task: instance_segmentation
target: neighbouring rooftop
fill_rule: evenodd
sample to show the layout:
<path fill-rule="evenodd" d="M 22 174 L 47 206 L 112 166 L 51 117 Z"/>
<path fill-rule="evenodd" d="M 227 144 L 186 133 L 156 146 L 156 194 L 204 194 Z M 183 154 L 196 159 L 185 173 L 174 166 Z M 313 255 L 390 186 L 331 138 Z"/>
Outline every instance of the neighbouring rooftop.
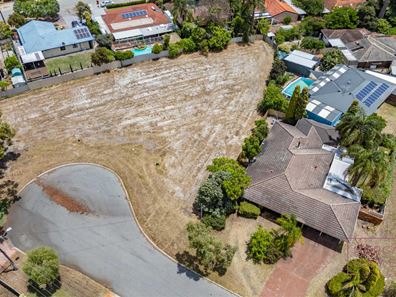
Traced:
<path fill-rule="evenodd" d="M 53 23 L 33 20 L 17 29 L 20 44 L 23 46 L 25 54 L 28 54 L 58 48 L 65 46 L 77 44 L 85 42 L 89 42 L 94 40 L 90 32 L 87 27 L 83 26 L 67 29 L 57 30 Z"/>
<path fill-rule="evenodd" d="M 333 127 L 317 123 L 307 119 L 302 119 L 294 126 L 279 122 L 275 123 L 266 141 L 262 146 L 262 150 L 255 162 L 250 165 L 247 170 L 252 179 L 252 185 L 244 192 L 244 198 L 255 203 L 278 213 L 291 213 L 297 216 L 298 221 L 315 229 L 343 241 L 348 241 L 352 240 L 360 207 L 359 199 L 349 199 L 337 192 L 336 186 L 329 189 L 323 188 L 330 173 L 337 173 L 339 167 L 336 163 L 332 172 L 331 167 L 335 159 L 335 152 L 322 145 L 327 143 L 334 144 L 336 133 Z M 341 183 L 347 184 L 346 180 L 340 180 L 339 187 Z"/>

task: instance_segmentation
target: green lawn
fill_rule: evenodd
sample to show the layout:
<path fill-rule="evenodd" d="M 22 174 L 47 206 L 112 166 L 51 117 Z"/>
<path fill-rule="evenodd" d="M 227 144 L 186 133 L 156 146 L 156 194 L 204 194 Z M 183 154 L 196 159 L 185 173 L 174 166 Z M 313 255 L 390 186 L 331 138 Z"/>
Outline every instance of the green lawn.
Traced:
<path fill-rule="evenodd" d="M 49 72 L 55 72 L 53 71 L 59 72 L 59 67 L 63 73 L 69 72 L 71 71 L 70 66 L 71 65 L 75 70 L 80 69 L 81 69 L 80 63 L 82 64 L 83 68 L 87 68 L 91 66 L 91 53 L 83 53 L 79 54 L 71 55 L 68 56 L 50 59 L 46 60 L 45 62 Z"/>

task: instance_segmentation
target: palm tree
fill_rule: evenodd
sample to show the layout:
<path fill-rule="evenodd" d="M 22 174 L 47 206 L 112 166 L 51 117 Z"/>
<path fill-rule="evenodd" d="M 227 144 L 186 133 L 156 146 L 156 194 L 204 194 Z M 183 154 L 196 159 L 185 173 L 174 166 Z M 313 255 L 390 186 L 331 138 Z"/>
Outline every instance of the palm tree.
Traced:
<path fill-rule="evenodd" d="M 283 214 L 282 216 L 277 219 L 277 223 L 281 226 L 283 230 L 283 234 L 286 236 L 287 240 L 287 247 L 288 249 L 294 246 L 294 245 L 298 240 L 302 239 L 302 230 L 298 225 L 297 219 L 295 215 L 294 214 L 288 215 L 290 214 Z"/>
<path fill-rule="evenodd" d="M 356 186 L 360 187 L 364 185 L 372 187 L 376 186 L 385 179 L 388 173 L 387 169 L 389 161 L 389 155 L 382 149 L 378 149 L 374 150 L 366 149 L 360 145 L 352 145 L 348 150 L 349 155 L 354 158 L 354 162 L 348 169 L 349 180 L 350 180 L 352 186 Z"/>
<path fill-rule="evenodd" d="M 183 21 L 184 21 L 188 13 L 188 4 L 187 0 L 174 0 L 173 3 L 173 8 L 172 13 L 176 21 L 178 21 L 180 18 L 182 22 Z"/>
<path fill-rule="evenodd" d="M 386 121 L 375 113 L 369 116 L 366 116 L 363 110 L 360 108 L 349 113 L 348 112 L 344 115 L 339 123 L 336 127 L 337 131 L 340 133 L 341 139 L 341 145 L 347 147 L 356 144 L 360 144 L 367 148 L 377 147 L 381 141 L 382 137 L 381 131 L 386 127 Z"/>

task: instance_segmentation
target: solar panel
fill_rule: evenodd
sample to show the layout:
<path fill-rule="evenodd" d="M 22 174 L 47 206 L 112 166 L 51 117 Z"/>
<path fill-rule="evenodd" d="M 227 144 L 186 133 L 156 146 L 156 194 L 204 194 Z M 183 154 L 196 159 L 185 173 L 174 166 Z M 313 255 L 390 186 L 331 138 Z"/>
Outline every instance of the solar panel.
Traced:
<path fill-rule="evenodd" d="M 364 104 L 368 107 L 369 107 L 377 100 L 382 96 L 389 87 L 390 86 L 384 83 L 383 83 L 364 101 Z"/>
<path fill-rule="evenodd" d="M 378 84 L 372 81 L 370 81 L 363 89 L 359 91 L 359 92 L 356 96 L 356 97 L 359 101 L 363 102 L 363 99 L 376 87 L 377 87 Z"/>
<path fill-rule="evenodd" d="M 75 35 L 78 40 L 90 37 L 91 35 L 88 29 L 86 28 L 77 28 L 79 29 L 75 29 L 74 32 Z"/>
<path fill-rule="evenodd" d="M 139 16 L 144 16 L 148 14 L 146 10 L 138 10 L 136 11 L 125 13 L 122 14 L 122 17 L 127 19 Z"/>

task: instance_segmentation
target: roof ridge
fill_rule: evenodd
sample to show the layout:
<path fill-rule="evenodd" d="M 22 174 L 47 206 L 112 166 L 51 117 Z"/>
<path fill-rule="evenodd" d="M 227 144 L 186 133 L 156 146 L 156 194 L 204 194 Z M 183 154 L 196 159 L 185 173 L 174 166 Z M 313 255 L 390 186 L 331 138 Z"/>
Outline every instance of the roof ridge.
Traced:
<path fill-rule="evenodd" d="M 350 241 L 350 239 L 343 225 L 340 221 L 334 208 L 332 208 L 338 205 L 332 205 L 331 203 L 330 207 L 338 222 L 346 238 Z M 352 234 L 353 234 L 357 223 L 357 220 L 359 212 L 357 212 L 355 220 L 355 223 L 352 230 Z M 353 203 L 349 204 L 352 205 L 352 204 Z"/>
<path fill-rule="evenodd" d="M 273 176 L 259 181 L 255 183 L 250 185 L 249 188 L 260 184 L 267 181 L 271 180 L 278 177 L 282 175 L 285 175 L 285 172 L 282 172 Z M 290 164 L 289 162 L 288 166 Z M 287 177 L 286 178 L 287 180 Z"/>

